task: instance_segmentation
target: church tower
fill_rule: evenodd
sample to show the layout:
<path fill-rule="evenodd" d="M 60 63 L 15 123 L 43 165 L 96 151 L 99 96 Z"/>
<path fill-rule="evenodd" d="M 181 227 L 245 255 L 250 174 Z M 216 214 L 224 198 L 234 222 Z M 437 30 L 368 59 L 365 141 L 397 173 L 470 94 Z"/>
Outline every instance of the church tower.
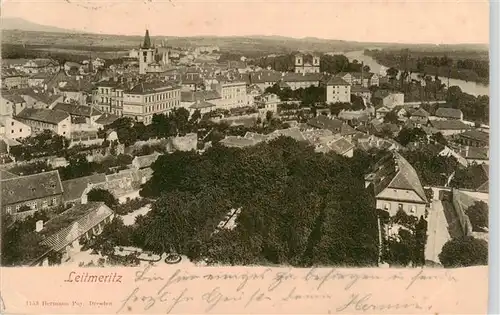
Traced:
<path fill-rule="evenodd" d="M 151 40 L 149 34 L 149 32 L 146 28 L 146 31 L 143 44 L 142 45 L 139 50 L 139 74 L 146 74 L 148 70 L 149 64 L 153 63 L 155 60 L 154 61 L 155 50 L 151 43 Z"/>
<path fill-rule="evenodd" d="M 295 55 L 295 73 L 302 73 L 304 69 L 303 68 L 303 56 L 302 54 L 299 54 Z"/>

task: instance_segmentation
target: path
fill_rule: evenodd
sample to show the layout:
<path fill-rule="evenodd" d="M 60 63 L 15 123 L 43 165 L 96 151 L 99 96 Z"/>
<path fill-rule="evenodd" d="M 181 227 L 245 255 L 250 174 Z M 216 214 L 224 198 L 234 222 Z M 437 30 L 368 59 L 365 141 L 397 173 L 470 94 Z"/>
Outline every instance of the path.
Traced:
<path fill-rule="evenodd" d="M 126 215 L 121 216 L 124 224 L 126 226 L 133 225 L 135 222 L 136 217 L 140 215 L 146 215 L 150 210 L 151 212 L 151 205 L 149 204 L 136 210 Z"/>
<path fill-rule="evenodd" d="M 439 259 L 439 255 L 445 243 L 453 238 L 461 236 L 461 227 L 456 213 L 452 203 L 447 200 L 441 200 L 443 196 L 439 193 L 442 191 L 445 192 L 448 190 L 432 187 L 434 194 L 428 220 L 428 229 L 427 233 L 428 237 L 425 252 L 425 259 L 427 262 L 436 264 L 440 263 Z"/>

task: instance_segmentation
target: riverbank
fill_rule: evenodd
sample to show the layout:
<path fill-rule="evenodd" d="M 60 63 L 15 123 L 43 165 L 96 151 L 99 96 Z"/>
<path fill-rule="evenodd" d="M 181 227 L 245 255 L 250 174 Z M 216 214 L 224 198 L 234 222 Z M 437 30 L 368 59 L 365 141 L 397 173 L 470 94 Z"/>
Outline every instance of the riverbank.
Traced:
<path fill-rule="evenodd" d="M 475 82 L 457 79 L 438 76 L 439 80 L 448 88 L 452 86 L 458 86 L 463 92 L 474 96 L 489 95 L 489 85 L 487 85 Z M 350 61 L 357 60 L 369 66 L 371 70 L 371 72 L 379 74 L 384 75 L 388 67 L 383 65 L 373 58 L 371 56 L 365 55 L 363 51 L 346 52 L 345 55 Z M 418 80 L 421 75 L 422 74 L 414 72 L 411 76 L 412 79 Z"/>

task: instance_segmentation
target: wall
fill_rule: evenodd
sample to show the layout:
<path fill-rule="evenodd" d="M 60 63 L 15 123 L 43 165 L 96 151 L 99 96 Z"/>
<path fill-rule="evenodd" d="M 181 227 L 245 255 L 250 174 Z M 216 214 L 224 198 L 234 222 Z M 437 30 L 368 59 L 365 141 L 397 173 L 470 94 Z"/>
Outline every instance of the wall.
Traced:
<path fill-rule="evenodd" d="M 337 85 L 339 86 L 328 85 L 326 89 L 326 102 L 328 103 L 332 103 L 345 102 L 350 103 L 351 101 L 351 86 L 349 85 Z"/>
<path fill-rule="evenodd" d="M 390 216 L 395 216 L 399 208 L 399 204 L 403 204 L 403 210 L 404 210 L 406 214 L 415 216 L 420 219 L 420 216 L 425 216 L 425 204 L 421 204 L 404 202 L 387 200 L 381 199 L 377 199 L 376 204 L 377 209 L 385 209 L 388 204 L 390 209 L 386 210 L 389 212 Z M 415 206 L 415 211 L 413 214 L 411 211 L 411 206 Z"/>
<path fill-rule="evenodd" d="M 469 236 L 472 235 L 472 225 L 469 218 L 465 213 L 466 209 L 470 206 L 469 205 L 465 203 L 460 194 L 463 193 L 459 190 L 454 188 L 452 190 L 453 197 L 452 198 L 452 202 L 456 212 L 459 219 L 460 224 L 462 228 L 462 231 L 465 236 Z"/>
<path fill-rule="evenodd" d="M 5 121 L 5 137 L 9 138 L 10 139 L 14 139 L 25 138 L 30 136 L 32 132 L 31 127 L 23 123 L 13 119 L 9 118 L 8 117 Z"/>
<path fill-rule="evenodd" d="M 9 213 L 13 214 L 15 218 L 24 218 L 32 214 L 36 211 L 46 209 L 57 207 L 63 203 L 62 194 L 60 195 L 55 195 L 42 198 L 35 200 L 26 201 L 14 204 L 8 205 L 3 206 L 3 213 Z M 24 212 L 16 212 L 24 205 L 29 207 L 33 210 Z"/>

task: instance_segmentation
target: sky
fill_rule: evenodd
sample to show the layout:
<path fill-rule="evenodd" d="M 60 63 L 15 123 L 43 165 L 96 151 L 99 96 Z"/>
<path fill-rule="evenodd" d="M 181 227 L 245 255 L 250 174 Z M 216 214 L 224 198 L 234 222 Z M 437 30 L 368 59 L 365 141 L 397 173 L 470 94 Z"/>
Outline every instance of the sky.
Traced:
<path fill-rule="evenodd" d="M 362 0 L 341 1 L 335 0 L 326 1 L 316 0 L 221 0 L 215 1 L 163 0 L 3 0 L 2 15 L 6 17 L 16 17 L 25 19 L 35 23 L 95 33 L 126 35 L 143 35 L 146 27 L 152 36 L 187 36 L 208 35 L 231 36 L 258 35 L 276 35 L 300 38 L 309 37 L 367 42 L 386 42 L 448 44 L 471 43 L 487 44 L 489 40 L 489 5 L 487 0 L 448 0 L 444 1 L 424 0 Z"/>

